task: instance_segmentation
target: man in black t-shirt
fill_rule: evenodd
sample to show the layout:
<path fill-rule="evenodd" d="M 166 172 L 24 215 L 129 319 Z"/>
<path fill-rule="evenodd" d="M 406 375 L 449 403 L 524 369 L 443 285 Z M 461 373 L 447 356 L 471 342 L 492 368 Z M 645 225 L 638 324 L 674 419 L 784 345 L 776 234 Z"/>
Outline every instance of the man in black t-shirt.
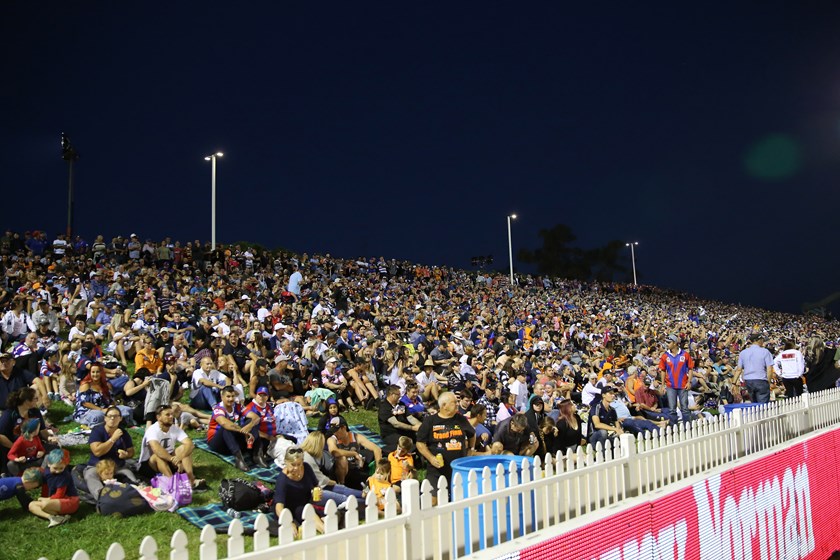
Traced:
<path fill-rule="evenodd" d="M 380 403 L 378 415 L 380 434 L 385 444 L 383 450 L 387 453 L 396 449 L 400 436 L 410 437 L 413 442 L 416 438 L 416 433 L 422 423 L 412 415 L 407 415 L 405 407 L 400 401 L 400 388 L 396 385 L 390 385 L 386 390 L 385 399 Z"/>
<path fill-rule="evenodd" d="M 424 419 L 417 433 L 417 450 L 428 463 L 426 478 L 432 484 L 435 494 L 440 475 L 450 479 L 452 474 L 451 462 L 458 458 L 473 454 L 475 442 L 475 430 L 464 416 L 457 413 L 457 405 L 455 393 L 445 392 L 438 399 L 439 412 Z M 439 455 L 443 460 L 439 461 Z"/>
<path fill-rule="evenodd" d="M 612 408 L 611 404 L 616 398 L 615 390 L 611 387 L 605 387 L 602 391 L 600 401 L 591 407 L 589 418 L 589 443 L 594 446 L 599 442 L 604 443 L 607 439 L 616 437 L 624 433 L 621 428 L 616 410 Z"/>
<path fill-rule="evenodd" d="M 518 413 L 498 423 L 494 433 L 493 442 L 501 442 L 505 452 L 517 455 L 532 456 L 537 450 L 539 445 L 537 437 L 533 430 L 529 427 L 527 417 L 522 413 Z"/>

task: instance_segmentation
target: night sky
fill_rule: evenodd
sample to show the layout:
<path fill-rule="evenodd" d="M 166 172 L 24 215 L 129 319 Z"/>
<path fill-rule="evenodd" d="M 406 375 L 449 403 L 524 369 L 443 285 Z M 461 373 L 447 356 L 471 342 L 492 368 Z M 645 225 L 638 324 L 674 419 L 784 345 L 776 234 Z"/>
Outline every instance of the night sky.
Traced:
<path fill-rule="evenodd" d="M 507 213 L 520 215 L 513 228 L 514 251 L 539 245 L 538 230 L 562 222 L 571 226 L 583 248 L 613 240 L 636 241 L 639 281 L 688 291 L 710 298 L 791 311 L 840 289 L 836 218 L 840 195 L 840 3 L 801 1 L 693 3 L 462 3 L 208 3 L 4 2 L 0 19 L 2 55 L 0 151 L 0 183 L 5 202 L 0 227 L 58 233 L 66 227 L 67 169 L 59 154 L 59 133 L 66 132 L 82 156 L 76 168 L 76 232 L 91 240 L 96 233 L 188 240 L 210 238 L 210 165 L 202 157 L 219 149 L 217 240 L 222 243 L 246 240 L 297 251 L 392 257 L 468 268 L 471 256 L 493 254 L 497 268 L 507 263 Z"/>

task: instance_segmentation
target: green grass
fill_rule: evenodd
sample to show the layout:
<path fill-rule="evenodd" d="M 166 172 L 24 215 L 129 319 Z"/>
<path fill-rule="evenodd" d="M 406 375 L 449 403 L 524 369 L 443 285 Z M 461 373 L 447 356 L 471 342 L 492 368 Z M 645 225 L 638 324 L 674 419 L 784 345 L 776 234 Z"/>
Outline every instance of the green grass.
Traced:
<path fill-rule="evenodd" d="M 110 544 L 118 541 L 123 547 L 129 560 L 138 558 L 140 542 L 147 535 L 153 536 L 158 543 L 158 558 L 166 558 L 169 554 L 169 544 L 172 534 L 180 528 L 188 535 L 190 558 L 198 558 L 200 529 L 188 523 L 175 513 L 160 512 L 122 519 L 100 516 L 91 505 L 83 504 L 68 524 L 47 529 L 47 522 L 21 510 L 17 501 L 13 499 L 0 502 L 0 534 L 4 535 L 0 556 L 5 560 L 32 560 L 43 557 L 53 560 L 69 560 L 78 548 L 85 550 L 92 560 L 103 560 Z M 194 494 L 192 505 L 198 506 L 220 501 L 217 494 L 221 478 L 248 477 L 237 469 L 213 455 L 196 448 L 195 455 L 195 471 L 197 477 L 207 479 L 210 490 Z M 348 412 L 344 414 L 349 424 L 363 424 L 378 433 L 377 412 L 370 411 Z M 65 432 L 73 428 L 76 424 L 60 425 L 61 420 L 73 411 L 62 403 L 53 403 L 48 417 Z M 89 454 L 87 446 L 70 447 L 72 465 L 87 462 Z M 226 535 L 218 535 L 218 558 L 226 557 Z M 137 430 L 130 430 L 138 457 L 142 433 Z M 252 537 L 246 537 L 246 551 L 252 548 Z M 194 438 L 204 437 L 202 432 L 189 433 Z M 309 423 L 317 426 L 317 419 Z"/>

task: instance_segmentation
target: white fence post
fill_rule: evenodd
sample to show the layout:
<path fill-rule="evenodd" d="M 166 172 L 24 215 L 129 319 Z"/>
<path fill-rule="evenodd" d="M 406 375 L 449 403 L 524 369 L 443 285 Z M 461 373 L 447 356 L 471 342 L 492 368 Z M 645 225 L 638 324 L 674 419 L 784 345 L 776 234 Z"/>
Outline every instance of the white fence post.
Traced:
<path fill-rule="evenodd" d="M 402 503 L 403 513 L 406 517 L 406 525 L 404 533 L 404 550 L 403 557 L 409 560 L 420 560 L 422 557 L 422 548 L 420 544 L 423 540 L 420 510 L 420 483 L 416 480 L 412 479 L 408 479 L 402 482 L 401 487 Z"/>
<path fill-rule="evenodd" d="M 746 453 L 747 446 L 746 441 L 747 436 L 744 425 L 743 409 L 735 409 L 730 412 L 730 425 L 734 430 L 735 435 L 733 444 L 735 453 L 734 452 L 735 458 L 743 457 Z"/>
<path fill-rule="evenodd" d="M 628 497 L 633 497 L 638 495 L 640 486 L 639 461 L 636 443 L 636 438 L 631 434 L 625 433 L 620 436 L 621 443 L 619 450 L 622 458 L 626 460 L 626 468 L 624 469 L 625 481 L 625 488 Z"/>

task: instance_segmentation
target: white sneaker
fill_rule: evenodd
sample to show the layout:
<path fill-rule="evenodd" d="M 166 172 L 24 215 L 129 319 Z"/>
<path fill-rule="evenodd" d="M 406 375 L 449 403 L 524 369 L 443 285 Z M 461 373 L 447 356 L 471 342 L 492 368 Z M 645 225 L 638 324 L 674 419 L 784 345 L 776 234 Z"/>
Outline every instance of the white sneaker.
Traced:
<path fill-rule="evenodd" d="M 49 518 L 48 528 L 50 528 L 61 525 L 69 521 L 70 517 L 69 515 L 51 515 Z"/>

